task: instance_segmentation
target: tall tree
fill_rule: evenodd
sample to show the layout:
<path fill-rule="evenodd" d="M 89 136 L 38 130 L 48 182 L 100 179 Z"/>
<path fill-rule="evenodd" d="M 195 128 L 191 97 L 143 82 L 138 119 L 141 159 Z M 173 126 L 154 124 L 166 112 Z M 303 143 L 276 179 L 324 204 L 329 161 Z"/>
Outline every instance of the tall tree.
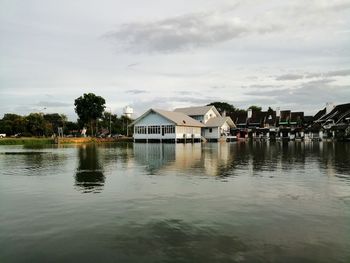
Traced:
<path fill-rule="evenodd" d="M 251 106 L 247 109 L 252 109 L 253 112 L 261 112 L 262 111 L 262 107 L 257 106 L 253 105 Z"/>
<path fill-rule="evenodd" d="M 92 93 L 88 93 L 88 94 L 84 93 L 86 94 L 76 99 L 74 104 L 75 106 L 75 111 L 79 117 L 80 121 L 85 124 L 89 124 L 90 126 L 90 134 L 93 135 L 93 129 L 96 125 L 96 123 L 97 119 L 102 117 L 105 107 L 105 99 Z"/>
<path fill-rule="evenodd" d="M 65 122 L 67 121 L 67 117 L 63 114 L 53 113 L 49 114 L 46 114 L 43 116 L 45 120 L 47 123 L 48 130 L 47 131 L 49 135 L 54 134 L 52 133 L 57 133 L 59 127 L 63 127 Z"/>
<path fill-rule="evenodd" d="M 42 114 L 38 113 L 31 113 L 26 117 L 27 127 L 28 132 L 29 132 L 33 135 L 38 136 L 42 136 L 46 134 L 47 127 L 46 124 L 45 120 Z"/>
<path fill-rule="evenodd" d="M 215 107 L 219 112 L 221 115 L 225 110 L 226 114 L 230 115 L 236 111 L 236 108 L 232 105 L 228 103 L 224 102 L 213 102 L 207 105 L 208 106 L 215 106 Z"/>

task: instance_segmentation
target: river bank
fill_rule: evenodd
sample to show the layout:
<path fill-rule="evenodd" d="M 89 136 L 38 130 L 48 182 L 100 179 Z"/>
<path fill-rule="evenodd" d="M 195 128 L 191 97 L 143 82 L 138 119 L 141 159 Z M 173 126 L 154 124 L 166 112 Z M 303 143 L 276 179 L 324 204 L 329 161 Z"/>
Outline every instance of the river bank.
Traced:
<path fill-rule="evenodd" d="M 28 137 L 24 137 L 22 138 L 1 138 L 0 141 L 0 145 L 39 145 L 62 144 L 71 144 L 94 143 L 104 143 L 127 142 L 133 142 L 132 138 L 127 137 L 117 138 L 91 138 L 93 137 L 78 138 L 74 137 L 70 138 L 65 137 L 63 138 L 42 138 Z"/>

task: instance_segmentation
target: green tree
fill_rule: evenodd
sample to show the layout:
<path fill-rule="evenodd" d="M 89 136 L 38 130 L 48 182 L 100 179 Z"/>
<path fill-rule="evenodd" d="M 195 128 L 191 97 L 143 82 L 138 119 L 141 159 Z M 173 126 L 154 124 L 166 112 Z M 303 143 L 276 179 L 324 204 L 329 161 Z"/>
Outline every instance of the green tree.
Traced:
<path fill-rule="evenodd" d="M 33 135 L 36 136 L 42 136 L 46 134 L 47 134 L 47 129 L 49 128 L 45 125 L 47 124 L 42 114 L 38 113 L 32 113 L 25 117 L 27 125 L 27 131 Z"/>
<path fill-rule="evenodd" d="M 12 135 L 25 132 L 26 127 L 25 118 L 19 115 L 15 114 L 7 113 L 7 115 L 6 113 L 1 121 L 1 132 L 3 132 L 7 134 L 8 135 Z"/>
<path fill-rule="evenodd" d="M 257 106 L 253 105 L 251 106 L 247 109 L 252 109 L 253 112 L 261 112 L 262 111 L 262 107 Z"/>
<path fill-rule="evenodd" d="M 102 119 L 101 117 L 101 121 L 98 126 L 108 130 L 111 134 L 113 134 L 117 133 L 118 118 L 116 114 L 111 114 L 110 112 L 106 112 L 106 110 L 103 114 Z M 111 127 L 111 131 L 109 131 L 110 129 L 110 125 Z"/>
<path fill-rule="evenodd" d="M 233 114 L 236 110 L 236 108 L 232 105 L 228 103 L 224 102 L 213 102 L 207 105 L 208 106 L 215 106 L 215 107 L 219 112 L 221 114 L 225 111 L 227 115 Z"/>
<path fill-rule="evenodd" d="M 96 127 L 97 119 L 102 117 L 105 107 L 105 99 L 92 93 L 88 93 L 88 94 L 85 93 L 80 97 L 76 99 L 74 104 L 75 106 L 75 111 L 79 117 L 80 122 L 84 124 L 85 125 L 89 124 L 90 126 L 90 131 L 89 133 L 93 136 L 94 132 L 93 134 L 94 127 Z"/>
<path fill-rule="evenodd" d="M 67 117 L 63 114 L 54 113 L 50 114 L 46 114 L 43 116 L 46 122 L 47 122 L 46 126 L 48 127 L 47 130 L 48 134 L 50 135 L 58 132 L 58 128 L 60 127 L 64 127 L 65 122 L 67 122 Z"/>

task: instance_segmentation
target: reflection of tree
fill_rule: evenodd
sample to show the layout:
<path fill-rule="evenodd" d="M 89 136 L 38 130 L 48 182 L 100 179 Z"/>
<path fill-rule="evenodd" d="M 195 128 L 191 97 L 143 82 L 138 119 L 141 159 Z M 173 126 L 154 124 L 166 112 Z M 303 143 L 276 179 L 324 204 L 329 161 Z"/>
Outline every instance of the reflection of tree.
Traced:
<path fill-rule="evenodd" d="M 104 176 L 102 168 L 99 162 L 98 150 L 96 145 L 84 145 L 78 148 L 79 165 L 78 166 L 75 177 L 76 182 L 74 183 L 84 192 L 93 192 L 97 193 L 102 191 L 105 180 L 105 176 Z"/>

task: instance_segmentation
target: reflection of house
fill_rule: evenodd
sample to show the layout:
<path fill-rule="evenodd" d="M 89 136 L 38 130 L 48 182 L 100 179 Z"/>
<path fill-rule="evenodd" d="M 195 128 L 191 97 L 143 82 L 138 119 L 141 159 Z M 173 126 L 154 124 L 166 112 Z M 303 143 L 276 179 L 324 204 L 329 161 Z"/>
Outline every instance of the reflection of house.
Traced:
<path fill-rule="evenodd" d="M 228 144 L 224 143 L 220 144 L 207 144 L 205 148 L 198 144 L 155 144 L 133 143 L 135 161 L 138 163 L 151 174 L 160 174 L 164 175 L 168 172 L 172 174 L 176 172 L 177 175 L 182 174 L 188 174 L 201 176 L 205 175 L 214 176 L 218 175 L 223 176 L 233 168 L 230 165 L 235 155 L 231 151 L 235 144 Z"/>
<path fill-rule="evenodd" d="M 178 108 L 173 111 L 180 112 L 185 114 L 199 121 L 206 125 L 202 130 L 202 135 L 205 139 L 210 140 L 218 141 L 219 140 L 226 140 L 231 134 L 231 129 L 236 127 L 234 123 L 230 117 L 222 116 L 221 115 L 214 106 L 204 106 L 200 107 L 196 107 Z"/>
<path fill-rule="evenodd" d="M 134 141 L 171 141 L 175 142 L 180 141 L 193 141 L 193 142 L 201 140 L 201 128 L 206 126 L 200 122 L 190 117 L 183 113 L 152 109 L 150 109 L 132 123 L 134 127 Z"/>

